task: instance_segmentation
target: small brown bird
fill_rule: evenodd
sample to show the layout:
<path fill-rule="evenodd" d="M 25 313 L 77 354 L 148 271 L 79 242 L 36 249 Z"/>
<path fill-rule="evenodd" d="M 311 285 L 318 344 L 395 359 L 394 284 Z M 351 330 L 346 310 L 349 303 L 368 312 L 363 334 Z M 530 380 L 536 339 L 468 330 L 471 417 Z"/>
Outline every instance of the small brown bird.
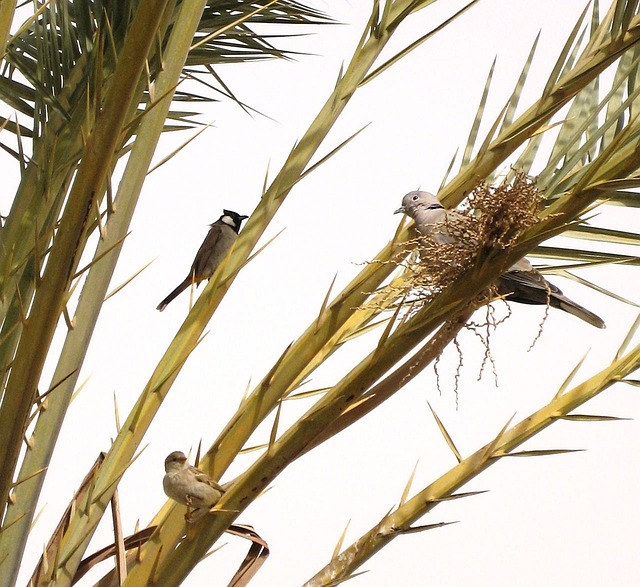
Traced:
<path fill-rule="evenodd" d="M 205 473 L 188 463 L 185 454 L 180 451 L 174 451 L 165 458 L 165 475 L 163 479 L 163 488 L 166 495 L 175 501 L 194 509 L 208 509 L 215 505 L 226 490 L 214 481 Z"/>
<path fill-rule="evenodd" d="M 188 275 L 157 307 L 158 311 L 163 311 L 169 303 L 192 284 L 198 284 L 202 281 L 210 279 L 213 274 L 237 239 L 242 221 L 248 217 L 229 210 L 223 210 L 223 214 L 211 227 L 196 255 Z"/>

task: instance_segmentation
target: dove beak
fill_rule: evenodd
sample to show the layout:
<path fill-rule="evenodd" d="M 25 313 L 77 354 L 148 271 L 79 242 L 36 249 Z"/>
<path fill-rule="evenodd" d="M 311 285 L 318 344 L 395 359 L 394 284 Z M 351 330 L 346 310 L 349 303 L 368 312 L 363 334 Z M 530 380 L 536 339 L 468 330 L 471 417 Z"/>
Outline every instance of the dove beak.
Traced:
<path fill-rule="evenodd" d="M 405 213 L 405 208 L 406 207 L 402 206 L 393 212 L 395 213 L 393 214 L 404 213 Z"/>

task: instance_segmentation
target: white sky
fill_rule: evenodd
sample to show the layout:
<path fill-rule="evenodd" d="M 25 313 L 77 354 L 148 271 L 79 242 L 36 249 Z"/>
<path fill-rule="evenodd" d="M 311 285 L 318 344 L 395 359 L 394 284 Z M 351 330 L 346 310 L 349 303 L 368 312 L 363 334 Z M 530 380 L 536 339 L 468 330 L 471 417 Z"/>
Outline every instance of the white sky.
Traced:
<path fill-rule="evenodd" d="M 289 342 L 299 335 L 315 315 L 337 270 L 336 292 L 392 238 L 400 217 L 392 215 L 405 192 L 420 187 L 436 192 L 454 151 L 464 146 L 491 63 L 498 56 L 490 108 L 494 116 L 509 95 L 539 29 L 543 34 L 523 99 L 526 106 L 537 94 L 585 2 L 483 0 L 463 17 L 355 96 L 321 150 L 322 155 L 367 123 L 371 125 L 342 152 L 294 189 L 271 225 L 267 238 L 285 227 L 284 233 L 241 273 L 210 324 L 210 332 L 186 364 L 148 434 L 146 449 L 119 486 L 126 533 L 133 532 L 136 519 L 145 525 L 166 500 L 162 491 L 163 461 L 168 452 L 209 445 L 234 412 L 249 381 L 258 382 Z M 317 54 L 288 61 L 221 67 L 219 72 L 238 97 L 277 121 L 248 116 L 230 103 L 214 104 L 202 119 L 216 124 L 169 163 L 149 176 L 113 283 L 114 287 L 154 257 L 152 266 L 104 306 L 81 377 L 89 382 L 71 407 L 43 493 L 46 509 L 34 529 L 23 576 L 27 576 L 75 488 L 100 450 L 107 450 L 115 433 L 112 397 L 116 396 L 122 422 L 187 312 L 189 295 L 185 292 L 160 315 L 154 307 L 184 276 L 210 224 L 226 207 L 248 215 L 258 203 L 267 165 L 273 177 L 294 141 L 301 136 L 333 87 L 342 61 L 347 60 L 369 14 L 369 2 L 326 1 L 317 4 L 346 25 L 320 27 L 314 36 L 280 42 L 282 46 Z M 581 356 L 590 353 L 575 382 L 581 381 L 609 363 L 637 314 L 635 309 L 566 280 L 551 278 L 567 295 L 601 315 L 609 327 L 602 332 L 562 312 L 551 311 L 536 347 L 527 353 L 545 310 L 514 304 L 512 317 L 494 334 L 491 349 L 497 365 L 499 387 L 488 374 L 476 381 L 483 348 L 468 334 L 461 337 L 465 365 L 457 400 L 453 388 L 457 356 L 448 351 L 439 367 L 441 394 L 430 368 L 369 417 L 289 467 L 237 521 L 252 524 L 271 546 L 271 556 L 252 583 L 255 587 L 300 585 L 326 563 L 348 521 L 347 546 L 397 503 L 416 461 L 416 491 L 456 464 L 426 406 L 429 400 L 465 457 L 491 439 L 515 412 L 517 421 L 547 403 Z M 637 496 L 640 492 L 637 451 L 640 432 L 635 420 L 613 423 L 560 423 L 541 434 L 525 448 L 582 448 L 587 452 L 532 459 L 504 459 L 462 490 L 490 490 L 487 494 L 443 504 L 419 522 L 460 521 L 442 529 L 398 538 L 362 568 L 370 572 L 351 581 L 354 586 L 640 585 Z M 227 545 L 197 568 L 184 585 L 225 585 L 249 547 L 243 540 L 227 536 Z M 579 411 L 635 418 L 640 414 L 637 390 L 619 384 Z M 441 22 L 460 2 L 441 3 L 407 20 L 388 49 L 387 56 Z M 617 267 L 583 271 L 581 275 L 637 302 L 637 270 Z M 313 377 L 313 388 L 332 383 L 361 354 L 365 344 L 359 342 Z M 593 222 L 633 230 L 639 214 L 609 210 Z M 161 142 L 158 160 L 187 137 L 172 135 Z M 113 540 L 106 524 L 98 532 L 91 552 Z M 254 456 L 239 457 L 223 481 L 243 471 Z M 286 404 L 283 420 L 290 423 L 306 406 Z M 75 453 L 73 468 L 59 457 Z M 254 441 L 265 442 L 271 422 Z"/>

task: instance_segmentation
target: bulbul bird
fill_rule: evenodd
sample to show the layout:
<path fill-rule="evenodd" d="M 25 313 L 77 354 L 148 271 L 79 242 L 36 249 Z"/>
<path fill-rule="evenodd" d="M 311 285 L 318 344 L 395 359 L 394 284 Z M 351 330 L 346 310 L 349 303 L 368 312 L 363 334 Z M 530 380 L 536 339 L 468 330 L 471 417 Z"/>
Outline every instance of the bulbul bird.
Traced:
<path fill-rule="evenodd" d="M 169 303 L 193 283 L 198 284 L 202 281 L 210 279 L 213 274 L 237 239 L 242 221 L 248 217 L 229 210 L 223 210 L 223 215 L 214 223 L 210 225 L 210 229 L 196 255 L 188 275 L 157 307 L 158 311 L 163 311 Z"/>
<path fill-rule="evenodd" d="M 540 305 L 549 305 L 569 313 L 598 328 L 605 328 L 605 322 L 598 316 L 564 296 L 560 289 L 546 280 L 532 265 L 527 258 L 522 258 L 499 277 L 496 284 L 498 294 L 510 301 L 527 304 Z M 421 235 L 429 237 L 435 242 L 441 244 L 455 244 L 455 238 L 448 229 L 446 225 L 456 222 L 456 218 L 462 217 L 459 213 L 445 209 L 434 194 L 423 191 L 411 191 L 403 197 L 402 204 L 394 213 L 404 213 L 414 220 L 416 228 Z"/>
<path fill-rule="evenodd" d="M 215 505 L 225 491 L 223 487 L 214 481 L 205 473 L 188 463 L 185 454 L 180 451 L 174 451 L 165 458 L 165 475 L 163 479 L 163 488 L 166 495 L 177 502 L 195 509 L 208 509 Z"/>

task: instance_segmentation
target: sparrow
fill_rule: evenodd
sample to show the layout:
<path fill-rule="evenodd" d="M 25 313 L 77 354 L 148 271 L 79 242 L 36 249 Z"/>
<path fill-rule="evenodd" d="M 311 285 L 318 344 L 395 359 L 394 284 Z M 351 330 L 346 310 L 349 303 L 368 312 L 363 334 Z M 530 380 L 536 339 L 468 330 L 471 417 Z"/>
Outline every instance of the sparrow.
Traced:
<path fill-rule="evenodd" d="M 163 311 L 169 303 L 192 284 L 198 284 L 202 281 L 210 279 L 237 239 L 242 221 L 248 217 L 229 210 L 223 210 L 223 214 L 217 221 L 210 225 L 210 229 L 202 244 L 197 252 L 189 273 L 185 279 L 157 306 L 157 310 Z"/>
<path fill-rule="evenodd" d="M 497 293 L 510 301 L 526 304 L 539 305 L 549 305 L 569 313 L 598 328 L 605 328 L 605 323 L 600 317 L 566 297 L 559 288 L 548 281 L 533 267 L 529 260 L 523 257 L 497 278 L 496 286 Z M 415 221 L 415 227 L 422 236 L 428 237 L 441 244 L 456 244 L 456 237 L 448 230 L 447 226 L 461 216 L 459 213 L 445 209 L 435 195 L 424 191 L 411 191 L 403 197 L 402 204 L 394 213 L 404 213 Z"/>
<path fill-rule="evenodd" d="M 214 481 L 205 473 L 188 463 L 185 454 L 180 451 L 174 451 L 165 458 L 165 475 L 163 479 L 163 488 L 166 495 L 170 498 L 179 503 L 195 509 L 208 509 L 215 505 L 225 491 L 223 487 Z"/>

